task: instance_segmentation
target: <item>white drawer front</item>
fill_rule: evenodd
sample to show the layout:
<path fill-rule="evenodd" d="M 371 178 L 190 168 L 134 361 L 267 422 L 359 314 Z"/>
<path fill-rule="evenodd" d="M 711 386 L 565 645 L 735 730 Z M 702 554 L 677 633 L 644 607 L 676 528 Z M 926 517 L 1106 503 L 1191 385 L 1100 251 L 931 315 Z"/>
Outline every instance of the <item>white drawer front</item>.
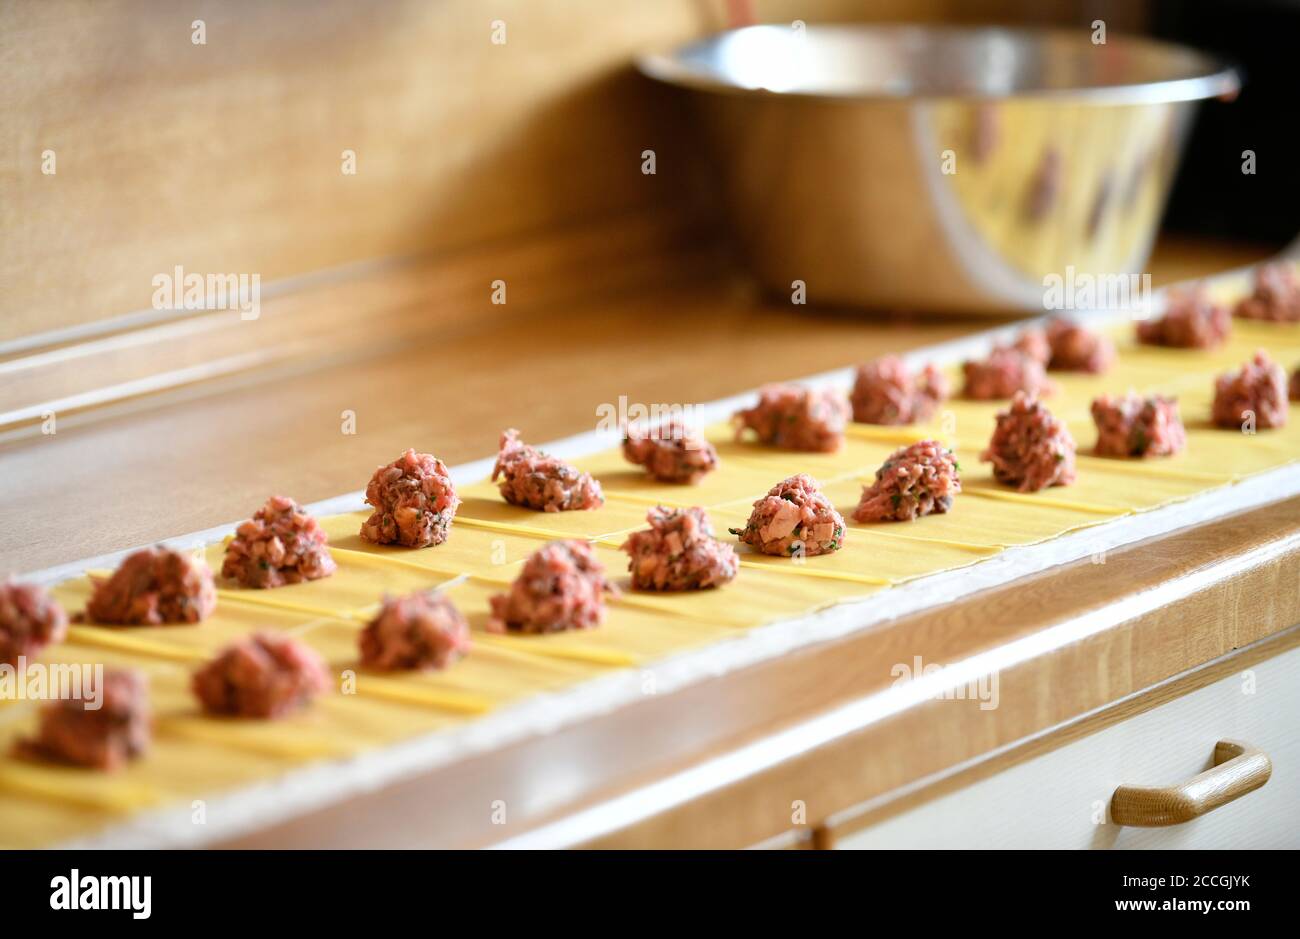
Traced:
<path fill-rule="evenodd" d="M 1294 649 L 1190 694 L 960 790 L 838 840 L 840 848 L 1300 848 L 1300 649 Z M 1224 738 L 1242 739 L 1259 747 L 1273 760 L 1273 775 L 1264 787 L 1193 821 L 1168 828 L 1144 829 L 1115 826 L 1104 811 L 1102 824 L 1097 823 L 1098 806 L 1107 806 L 1117 785 L 1161 786 L 1179 783 L 1211 767 L 1215 742 Z"/>

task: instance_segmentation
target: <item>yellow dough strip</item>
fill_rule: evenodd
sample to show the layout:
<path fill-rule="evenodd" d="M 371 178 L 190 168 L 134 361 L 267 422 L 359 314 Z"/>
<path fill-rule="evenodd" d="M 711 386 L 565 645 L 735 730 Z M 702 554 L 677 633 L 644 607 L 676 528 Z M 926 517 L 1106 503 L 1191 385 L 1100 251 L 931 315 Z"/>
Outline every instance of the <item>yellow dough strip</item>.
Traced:
<path fill-rule="evenodd" d="M 538 656 L 545 656 L 610 667 L 631 667 L 637 664 L 637 658 L 626 652 L 566 643 L 562 645 L 548 642 L 544 636 L 527 637 L 485 633 L 479 631 L 474 634 L 474 643 L 490 647 L 494 646 Z"/>
<path fill-rule="evenodd" d="M 1135 475 L 1216 484 L 1225 484 L 1237 478 L 1236 474 L 1206 472 L 1163 466 L 1156 462 L 1144 462 L 1134 459 L 1124 460 L 1081 454 L 1076 457 L 1077 464 L 1081 467 L 1090 466 L 1099 469 L 1107 469 Z"/>
<path fill-rule="evenodd" d="M 538 528 L 510 523 L 503 523 L 465 517 L 457 514 L 454 524 L 507 534 L 518 535 L 547 540 L 570 540 L 574 539 L 589 540 L 581 536 L 560 531 Z"/>
<path fill-rule="evenodd" d="M 349 615 L 347 612 L 283 599 L 274 596 L 275 591 L 234 590 L 218 587 L 216 591 L 219 601 L 241 603 L 291 612 L 303 613 L 320 618 L 336 618 Z"/>
<path fill-rule="evenodd" d="M 89 646 L 127 653 L 137 653 L 184 664 L 191 664 L 206 659 L 210 654 L 201 649 L 156 642 L 134 634 L 132 630 L 148 630 L 154 627 L 118 627 L 69 625 L 67 637 L 69 641 Z M 168 627 L 155 627 L 162 630 Z"/>
<path fill-rule="evenodd" d="M 259 730 L 275 726 L 264 721 L 234 718 L 228 719 L 217 719 L 207 716 L 189 717 L 158 717 L 155 722 L 155 728 L 159 736 L 211 744 L 268 756 L 299 760 L 307 760 L 341 756 L 352 752 L 352 748 L 343 743 L 328 741 L 316 736 L 307 736 L 297 729 L 271 738 L 247 733 L 248 724 L 256 724 Z"/>
<path fill-rule="evenodd" d="M 405 682 L 397 679 L 376 675 L 358 670 L 356 679 L 357 693 L 362 696 L 379 698 L 398 703 L 431 707 L 463 714 L 476 715 L 489 712 L 496 706 L 496 702 L 489 698 L 471 693 L 434 688 L 424 685 Z"/>
<path fill-rule="evenodd" d="M 163 800 L 159 791 L 146 785 L 107 779 L 99 771 L 72 767 L 51 768 L 25 765 L 18 761 L 10 760 L 0 765 L 0 789 L 20 796 L 70 804 L 94 810 L 121 813 L 129 812 L 154 805 Z"/>
<path fill-rule="evenodd" d="M 1037 505 L 1104 516 L 1116 517 L 1132 514 L 1133 510 L 1119 507 L 1113 507 L 1053 498 L 1036 494 L 986 489 L 963 489 L 962 495 L 1032 505 Z"/>
<path fill-rule="evenodd" d="M 330 544 L 329 549 L 331 554 L 346 558 L 360 565 L 378 568 L 393 566 L 434 577 L 442 577 L 447 579 L 447 583 L 436 584 L 433 589 L 442 589 L 451 581 L 458 580 L 462 576 L 458 571 L 427 566 L 385 553 L 378 553 L 341 548 Z"/>
<path fill-rule="evenodd" d="M 812 577 L 851 582 L 876 586 L 890 586 L 895 582 L 888 579 L 854 572 L 809 568 L 807 560 L 800 564 L 791 559 L 785 559 L 785 563 L 752 561 L 742 555 L 739 563 L 741 567 L 757 570 L 770 571 L 788 575 Z"/>
<path fill-rule="evenodd" d="M 870 533 L 892 539 L 947 547 L 983 556 L 992 556 L 1003 551 L 1004 547 L 1000 545 L 983 544 L 911 535 L 880 527 L 869 529 Z"/>

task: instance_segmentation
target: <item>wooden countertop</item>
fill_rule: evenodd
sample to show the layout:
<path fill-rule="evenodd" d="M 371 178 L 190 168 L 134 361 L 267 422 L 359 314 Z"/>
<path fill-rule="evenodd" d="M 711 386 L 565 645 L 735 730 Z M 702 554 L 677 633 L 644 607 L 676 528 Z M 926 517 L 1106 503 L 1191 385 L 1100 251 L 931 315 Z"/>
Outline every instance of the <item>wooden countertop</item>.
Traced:
<path fill-rule="evenodd" d="M 243 517 L 273 491 L 308 502 L 362 488 L 375 466 L 413 445 L 455 464 L 492 455 L 501 428 L 515 425 L 539 442 L 591 429 L 602 401 L 693 402 L 723 397 L 772 379 L 792 378 L 970 334 L 1003 321 L 969 318 L 918 320 L 789 307 L 756 295 L 715 255 L 682 240 L 691 262 L 615 264 L 627 243 L 589 246 L 586 277 L 558 274 L 547 252 L 531 256 L 531 275 L 511 279 L 511 302 L 499 308 L 482 303 L 495 263 L 492 255 L 457 262 L 463 283 L 448 287 L 445 267 L 414 264 L 374 273 L 363 284 L 327 280 L 267 301 L 266 330 L 247 337 L 343 337 L 355 347 L 322 354 L 324 338 L 301 355 L 271 355 L 266 368 L 235 370 L 154 393 L 122 396 L 61 415 L 55 435 L 40 434 L 39 424 L 14 427 L 0 446 L 0 569 L 26 571 L 211 527 Z M 926 705 L 853 729 L 793 757 L 720 782 L 669 807 L 574 841 L 609 846 L 735 846 L 789 836 L 790 799 L 807 800 L 811 824 L 886 811 L 866 800 L 953 784 L 952 767 L 1016 758 L 1160 700 L 1160 695 L 1296 642 L 1297 525 L 1300 499 L 1118 550 L 1103 568 L 1077 563 L 663 696 L 392 786 L 233 842 L 232 846 L 485 844 L 502 836 L 468 805 L 460 827 L 420 827 L 414 807 L 430 792 L 477 792 L 488 780 L 526 814 L 510 827 L 512 836 L 639 793 L 657 781 L 723 760 L 780 729 L 793 730 L 876 689 L 887 664 L 924 640 L 927 660 L 951 661 L 1083 615 L 1115 619 L 1088 641 L 1062 646 L 1001 673 L 1004 707 L 994 720 L 947 709 L 940 723 Z M 1260 260 L 1267 252 L 1248 248 L 1166 241 L 1150 264 L 1157 283 L 1214 273 Z M 1172 603 L 1134 618 L 1124 613 L 1123 598 L 1180 577 L 1189 588 Z M 149 358 L 194 352 L 161 333 L 106 364 L 123 375 Z M 565 795 L 558 796 L 531 770 L 558 754 L 567 762 Z M 355 413 L 356 434 L 342 433 L 343 412 Z"/>

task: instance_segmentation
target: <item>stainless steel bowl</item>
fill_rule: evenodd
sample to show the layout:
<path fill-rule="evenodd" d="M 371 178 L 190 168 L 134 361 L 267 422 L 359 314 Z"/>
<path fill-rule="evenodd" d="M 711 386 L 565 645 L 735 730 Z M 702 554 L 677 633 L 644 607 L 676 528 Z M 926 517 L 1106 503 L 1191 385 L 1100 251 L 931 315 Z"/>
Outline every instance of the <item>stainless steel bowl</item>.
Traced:
<path fill-rule="evenodd" d="M 642 57 L 638 65 L 647 76 L 687 90 L 695 101 L 730 215 L 757 278 L 772 291 L 788 294 L 803 281 L 809 302 L 944 311 L 1042 310 L 1047 275 L 1139 273 L 1145 263 L 1197 101 L 1234 95 L 1240 84 L 1235 70 L 1187 48 L 1117 36 L 1095 45 L 1091 33 L 898 26 L 757 27 L 730 32 L 673 52 Z"/>

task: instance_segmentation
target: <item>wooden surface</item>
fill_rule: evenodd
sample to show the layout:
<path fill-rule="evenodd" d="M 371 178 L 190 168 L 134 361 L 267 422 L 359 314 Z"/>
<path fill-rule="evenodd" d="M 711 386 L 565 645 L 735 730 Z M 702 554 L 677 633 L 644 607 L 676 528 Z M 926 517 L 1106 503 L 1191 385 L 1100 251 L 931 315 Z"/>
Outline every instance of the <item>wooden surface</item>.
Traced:
<path fill-rule="evenodd" d="M 641 81 L 630 66 L 634 54 L 706 35 L 727 25 L 727 0 L 497 0 L 488 6 L 477 0 L 203 0 L 178 6 L 166 0 L 0 0 L 0 57 L 5 77 L 0 128 L 0 343 L 73 327 L 93 326 L 151 308 L 153 276 L 181 264 L 188 272 L 259 274 L 262 284 L 351 262 L 460 249 L 529 232 L 709 200 L 676 99 Z M 1071 0 L 1048 8 L 1022 0 L 762 0 L 754 10 L 762 21 L 907 20 L 1051 20 L 1085 27 L 1099 14 L 1120 31 L 1140 19 L 1123 0 Z M 658 173 L 641 174 L 642 151 L 656 150 Z M 355 153 L 355 173 L 343 173 L 344 151 Z M 194 21 L 203 20 L 206 42 L 194 43 Z M 56 173 L 42 172 L 45 152 L 53 151 Z M 504 43 L 492 42 L 495 21 L 505 23 Z"/>
<path fill-rule="evenodd" d="M 420 846 L 489 844 L 617 799 L 634 805 L 640 792 L 706 766 L 698 791 L 683 790 L 650 812 L 584 842 L 598 847 L 739 847 L 775 839 L 792 829 L 792 806 L 803 805 L 809 830 L 849 809 L 1063 726 L 1300 623 L 1300 498 L 1253 511 L 1108 554 L 1104 565 L 1086 560 L 676 691 L 647 699 L 609 714 L 388 787 L 240 840 L 235 846 L 306 846 L 327 840 L 336 845 Z M 898 662 L 953 663 L 1085 615 L 1105 621 L 1105 628 L 1081 640 L 999 667 L 999 707 L 986 711 L 977 700 L 927 700 L 898 712 L 872 713 L 826 742 L 732 778 L 727 768 L 754 760 L 752 746 L 786 731 L 808 740 L 802 729 L 822 715 L 892 686 Z M 1120 602 L 1127 597 L 1169 583 L 1183 585 L 1171 602 L 1137 616 Z M 463 811 L 420 812 L 430 792 L 463 794 Z M 509 826 L 494 825 L 483 792 L 513 807 Z"/>
<path fill-rule="evenodd" d="M 1214 766 L 1184 782 L 1166 786 L 1150 787 L 1127 785 L 1117 788 L 1111 800 L 1110 815 L 1115 824 L 1136 827 L 1168 827 L 1185 823 L 1241 798 L 1266 784 L 1272 774 L 1272 764 L 1267 754 L 1252 743 L 1230 740 L 1220 740 L 1214 746 Z"/>

